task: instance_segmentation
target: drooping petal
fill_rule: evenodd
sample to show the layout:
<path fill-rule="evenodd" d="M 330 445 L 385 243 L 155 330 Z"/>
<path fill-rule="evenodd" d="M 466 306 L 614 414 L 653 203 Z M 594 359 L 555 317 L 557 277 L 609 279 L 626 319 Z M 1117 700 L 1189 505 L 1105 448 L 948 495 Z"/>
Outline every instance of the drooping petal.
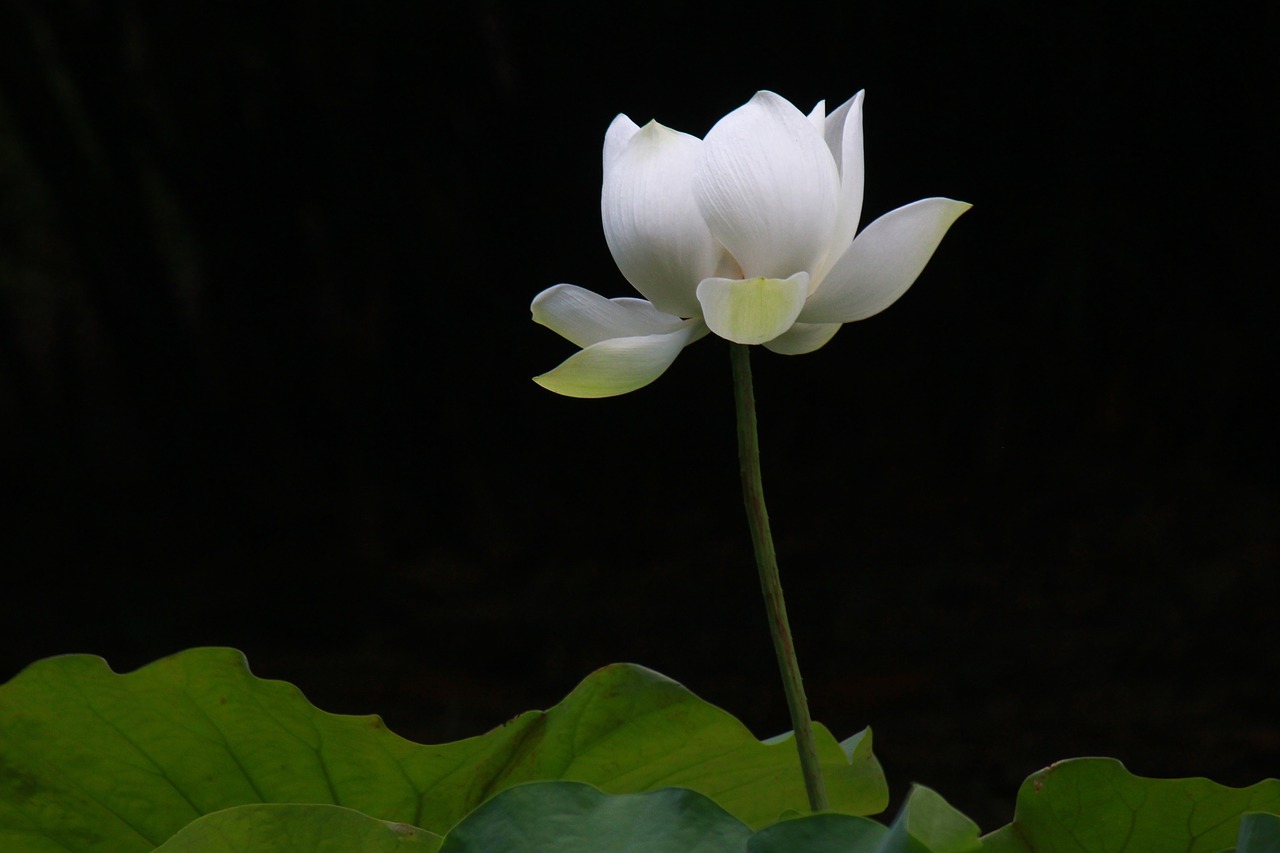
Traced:
<path fill-rule="evenodd" d="M 700 310 L 694 293 L 698 282 L 715 273 L 722 252 L 703 220 L 693 196 L 693 171 L 701 159 L 702 140 L 651 122 L 632 135 L 605 173 L 602 195 L 602 218 L 607 243 L 618 267 L 629 282 L 663 312 L 684 317 L 698 316 Z"/>
<path fill-rule="evenodd" d="M 929 198 L 909 204 L 883 215 L 861 232 L 806 303 L 800 319 L 805 322 L 851 322 L 867 318 L 885 309 L 905 293 L 923 269 L 952 223 L 972 205 L 945 198 Z"/>
<path fill-rule="evenodd" d="M 715 334 L 740 344 L 760 344 L 778 337 L 793 325 L 803 306 L 808 293 L 808 273 L 800 272 L 786 279 L 755 278 L 744 280 L 709 278 L 698 284 L 697 293 L 706 323 Z"/>
<path fill-rule="evenodd" d="M 603 150 L 603 170 L 606 175 L 613 163 L 629 141 L 639 130 L 638 125 L 624 114 L 619 114 L 614 119 L 607 130 Z"/>
<path fill-rule="evenodd" d="M 534 321 L 551 329 L 575 344 L 585 348 L 601 341 L 613 338 L 667 333 L 679 328 L 686 322 L 679 318 L 659 311 L 645 300 L 627 297 L 608 299 L 584 288 L 568 284 L 559 284 L 545 290 L 534 299 L 531 306 L 532 317 Z"/>
<path fill-rule="evenodd" d="M 786 278 L 799 271 L 812 272 L 827 250 L 836 218 L 840 177 L 829 149 L 812 122 L 789 102 L 772 92 L 759 92 L 746 104 L 725 116 L 708 132 L 694 186 L 698 204 L 713 235 L 739 263 L 746 277 Z"/>
<path fill-rule="evenodd" d="M 824 124 L 824 138 L 840 171 L 840 189 L 838 211 L 828 253 L 824 256 L 811 287 L 817 288 L 825 276 L 847 249 L 857 231 L 863 202 L 864 180 L 864 156 L 862 106 L 864 93 L 860 92 L 829 115 Z"/>
<path fill-rule="evenodd" d="M 616 338 L 598 342 L 571 356 L 550 372 L 534 377 L 534 381 L 548 390 L 567 396 L 583 398 L 596 398 L 614 396 L 630 392 L 653 382 L 671 365 L 683 347 L 698 337 L 699 327 L 706 329 L 701 322 L 693 321 L 677 331 L 661 334 Z"/>
<path fill-rule="evenodd" d="M 795 323 L 791 328 L 773 340 L 763 343 L 766 348 L 776 353 L 784 355 L 794 355 L 812 352 L 820 348 L 830 341 L 843 325 L 838 323 L 823 324 L 819 323 Z"/>

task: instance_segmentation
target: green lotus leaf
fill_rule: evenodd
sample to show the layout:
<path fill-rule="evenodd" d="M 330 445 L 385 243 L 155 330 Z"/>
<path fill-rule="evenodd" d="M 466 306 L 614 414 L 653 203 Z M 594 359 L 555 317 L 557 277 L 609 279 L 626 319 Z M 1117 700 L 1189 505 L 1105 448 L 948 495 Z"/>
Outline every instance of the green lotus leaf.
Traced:
<path fill-rule="evenodd" d="M 500 790 L 522 782 L 563 779 L 586 782 L 613 793 L 633 793 L 675 786 L 700 791 L 751 827 L 770 823 L 784 810 L 808 811 L 793 742 L 762 743 L 734 718 L 661 675 L 634 665 L 613 665 L 595 672 L 554 709 L 523 714 L 484 735 L 441 745 L 421 746 L 389 733 L 379 718 L 335 715 L 315 709 L 292 684 L 253 677 L 239 651 L 195 648 L 123 675 L 112 672 L 100 657 L 73 655 L 38 661 L 0 688 L 0 851 L 151 851 L 197 818 L 215 811 L 253 803 L 331 804 L 350 808 L 380 820 L 404 823 L 443 835 L 464 816 Z M 819 748 L 833 809 L 857 815 L 883 810 L 888 792 L 867 733 L 840 744 L 819 726 Z"/>
<path fill-rule="evenodd" d="M 751 837 L 746 848 L 746 853 L 844 853 L 877 853 L 881 843 L 888 834 L 888 828 L 868 818 L 826 813 L 785 820 L 760 830 Z"/>
<path fill-rule="evenodd" d="M 486 802 L 450 832 L 439 853 L 602 853 L 608 851 L 639 853 L 741 853 L 752 830 L 709 799 L 688 789 L 670 788 L 638 794 L 610 795 L 582 782 L 544 782 L 513 786 Z"/>
<path fill-rule="evenodd" d="M 350 809 L 332 805 L 302 804 L 258 804 L 239 806 L 211 813 L 192 822 L 155 850 L 161 853 L 319 853 L 324 850 L 339 853 L 435 853 L 443 840 L 440 836 L 405 824 L 380 821 Z"/>
<path fill-rule="evenodd" d="M 747 853 L 910 853 L 973 853 L 982 847 L 977 826 L 931 789 L 918 785 L 913 787 L 891 828 L 865 818 L 831 814 L 824 814 L 785 820 L 757 832 L 748 845 Z"/>
<path fill-rule="evenodd" d="M 974 853 L 982 848 L 978 826 L 931 789 L 916 784 L 876 853 L 917 853 L 924 850 L 930 853 Z"/>
<path fill-rule="evenodd" d="M 1019 789 L 1013 823 L 983 838 L 984 850 L 994 853 L 1120 853 L 1124 851 L 1178 850 L 1187 853 L 1215 853 L 1233 848 L 1244 813 L 1253 811 L 1280 812 L 1280 780 L 1270 779 L 1246 788 L 1230 788 L 1202 778 L 1152 779 L 1132 775 L 1115 759 L 1085 758 L 1059 762 L 1030 776 Z"/>
<path fill-rule="evenodd" d="M 1280 853 L 1280 815 L 1264 813 L 1247 813 L 1240 819 L 1240 828 L 1236 844 L 1236 853 Z"/>
<path fill-rule="evenodd" d="M 447 837 L 440 853 L 598 853 L 618 851 L 629 853 L 854 853 L 951 853 L 981 849 L 976 827 L 929 789 L 915 788 L 892 829 L 867 818 L 829 813 L 787 819 L 751 834 L 749 828 L 707 798 L 686 789 L 667 789 L 642 794 L 610 795 L 582 783 L 550 782 L 515 786 L 495 796 L 462 821 Z"/>

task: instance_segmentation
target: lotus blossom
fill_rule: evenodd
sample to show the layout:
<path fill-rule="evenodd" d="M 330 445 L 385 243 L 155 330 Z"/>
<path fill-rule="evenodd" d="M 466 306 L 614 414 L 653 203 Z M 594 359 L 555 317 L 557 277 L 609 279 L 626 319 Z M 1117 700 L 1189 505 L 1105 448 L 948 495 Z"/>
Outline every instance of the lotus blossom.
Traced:
<path fill-rule="evenodd" d="M 915 281 L 952 223 L 971 205 L 941 197 L 923 199 L 886 213 L 858 233 L 863 195 L 862 92 L 828 115 L 822 101 L 807 116 L 776 93 L 763 91 L 718 121 L 702 140 L 651 121 L 641 128 L 625 115 L 617 115 L 605 134 L 602 218 L 607 244 L 623 276 L 646 298 L 606 298 L 576 285 L 558 284 L 540 293 L 531 304 L 533 318 L 583 349 L 534 381 L 553 392 L 576 397 L 610 397 L 643 387 L 662 375 L 684 347 L 710 332 L 739 344 L 760 344 L 779 354 L 806 354 L 827 344 L 843 324 L 868 318 L 894 303 Z"/>

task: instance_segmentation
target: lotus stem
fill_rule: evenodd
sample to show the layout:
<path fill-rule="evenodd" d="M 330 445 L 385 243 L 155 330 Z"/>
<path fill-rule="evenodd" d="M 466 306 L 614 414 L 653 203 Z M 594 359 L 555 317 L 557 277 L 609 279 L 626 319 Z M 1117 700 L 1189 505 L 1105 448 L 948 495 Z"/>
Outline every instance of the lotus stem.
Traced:
<path fill-rule="evenodd" d="M 788 619 L 763 490 L 749 346 L 730 342 L 733 373 L 740 469 L 744 498 L 768 620 L 789 709 L 802 772 L 811 810 L 816 812 L 828 809 L 828 799 L 818 759 L 812 723 Z"/>

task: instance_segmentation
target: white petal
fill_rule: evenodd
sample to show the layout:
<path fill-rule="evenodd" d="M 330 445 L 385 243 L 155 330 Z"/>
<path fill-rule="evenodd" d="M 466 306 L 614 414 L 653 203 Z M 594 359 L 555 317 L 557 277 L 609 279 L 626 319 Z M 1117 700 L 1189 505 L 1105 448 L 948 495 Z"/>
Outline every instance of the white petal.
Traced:
<path fill-rule="evenodd" d="M 863 200 L 864 178 L 864 157 L 862 107 L 864 93 L 860 92 L 829 115 L 824 126 L 824 138 L 840 171 L 840 190 L 838 211 L 829 249 L 820 266 L 812 286 L 816 289 L 826 275 L 847 249 L 857 232 Z"/>
<path fill-rule="evenodd" d="M 786 279 L 752 278 L 745 281 L 710 277 L 699 284 L 697 294 L 707 326 L 717 335 L 740 344 L 760 344 L 778 337 L 793 325 L 808 295 L 808 273 L 800 272 Z"/>
<path fill-rule="evenodd" d="M 580 347 L 587 347 L 604 340 L 621 337 L 667 333 L 679 328 L 686 322 L 679 318 L 659 311 L 646 301 L 628 297 L 608 299 L 584 288 L 566 284 L 559 284 L 545 290 L 534 299 L 531 308 L 533 321 L 551 329 Z"/>
<path fill-rule="evenodd" d="M 651 122 L 632 135 L 605 174 L 602 195 L 602 218 L 606 239 L 618 267 L 629 282 L 663 312 L 684 317 L 699 316 L 700 310 L 694 293 L 698 282 L 715 273 L 722 252 L 703 220 L 693 196 L 693 170 L 701 158 L 702 140 Z"/>
<path fill-rule="evenodd" d="M 823 132 L 826 119 L 826 107 L 825 100 L 820 100 L 811 111 L 807 117 L 819 132 Z"/>
<path fill-rule="evenodd" d="M 945 198 L 930 198 L 915 202 L 885 214 L 868 226 L 855 240 L 807 302 L 801 316 L 804 322 L 851 322 L 867 318 L 887 308 L 909 288 L 923 269 L 952 223 L 972 205 Z"/>
<path fill-rule="evenodd" d="M 830 341 L 843 325 L 838 323 L 823 324 L 817 323 L 795 323 L 791 328 L 776 338 L 763 344 L 766 348 L 776 353 L 787 355 L 805 354 L 817 350 Z"/>
<path fill-rule="evenodd" d="M 786 100 L 771 92 L 759 92 L 751 101 L 721 119 L 708 133 L 695 182 L 697 202 L 713 235 L 739 263 L 746 277 L 786 278 L 799 271 L 812 272 L 827 250 L 837 215 L 839 175 L 827 144 L 809 119 Z"/>
<path fill-rule="evenodd" d="M 603 150 L 603 165 L 604 173 L 607 174 L 613 163 L 629 141 L 639 130 L 638 125 L 624 114 L 620 114 L 614 118 L 607 130 Z"/>
<path fill-rule="evenodd" d="M 615 338 L 596 343 L 571 356 L 550 372 L 534 377 L 534 381 L 546 389 L 567 396 L 583 398 L 596 398 L 620 395 L 638 389 L 656 380 L 673 362 L 683 347 L 699 336 L 695 333 L 702 324 L 696 321 L 677 331 L 664 334 Z"/>

